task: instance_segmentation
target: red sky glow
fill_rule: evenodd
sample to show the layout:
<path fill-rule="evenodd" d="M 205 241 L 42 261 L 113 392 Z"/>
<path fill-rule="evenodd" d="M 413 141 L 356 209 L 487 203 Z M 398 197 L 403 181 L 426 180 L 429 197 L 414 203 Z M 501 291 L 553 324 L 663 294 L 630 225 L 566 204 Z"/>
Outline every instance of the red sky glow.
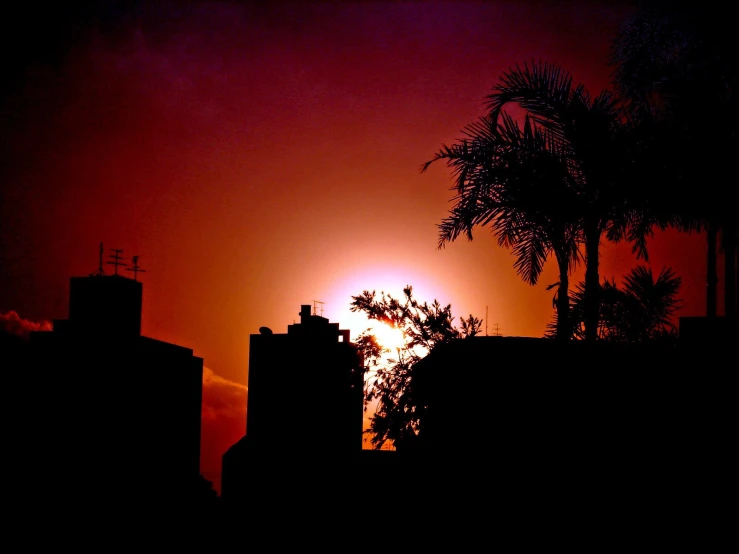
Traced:
<path fill-rule="evenodd" d="M 203 421 L 203 474 L 217 480 L 222 452 L 243 435 L 250 334 L 267 325 L 279 334 L 298 319 L 299 305 L 322 301 L 323 316 L 358 335 L 367 323 L 349 312 L 350 297 L 367 289 L 399 294 L 409 283 L 418 299 L 452 305 L 454 315 L 484 317 L 504 335 L 541 336 L 553 314 L 552 293 L 545 287 L 557 280 L 555 262 L 548 263 L 537 287 L 526 285 L 515 273 L 511 252 L 498 247 L 486 230 L 437 250 L 437 226 L 451 206 L 451 176 L 440 163 L 422 175 L 419 168 L 443 145 L 461 137 L 460 130 L 483 114 L 483 101 L 502 71 L 518 63 L 541 59 L 561 64 L 595 94 L 608 85 L 607 50 L 618 23 L 630 12 L 627 3 L 599 1 L 464 1 L 456 2 L 138 2 L 127 12 L 65 19 L 71 30 L 59 38 L 33 35 L 33 20 L 24 22 L 29 34 L 15 46 L 13 83 L 2 96 L 0 231 L 0 312 L 37 322 L 66 318 L 70 276 L 86 276 L 97 268 L 98 245 L 123 249 L 123 257 L 139 256 L 144 287 L 142 334 L 191 348 L 207 365 Z M 683 279 L 681 316 L 705 314 L 705 248 L 703 236 L 666 232 L 650 241 L 651 267 L 671 266 Z M 619 278 L 638 262 L 626 244 L 602 248 L 601 277 Z M 34 41 L 47 40 L 53 56 L 44 56 Z"/>

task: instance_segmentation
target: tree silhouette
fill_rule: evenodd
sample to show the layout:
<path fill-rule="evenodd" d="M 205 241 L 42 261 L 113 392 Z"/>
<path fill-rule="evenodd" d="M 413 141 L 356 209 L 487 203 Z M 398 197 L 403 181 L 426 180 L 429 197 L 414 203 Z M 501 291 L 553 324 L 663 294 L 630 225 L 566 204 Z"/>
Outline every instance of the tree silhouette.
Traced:
<path fill-rule="evenodd" d="M 678 295 L 682 279 L 670 268 L 664 267 L 655 279 L 651 269 L 643 265 L 639 265 L 631 270 L 624 278 L 624 284 L 621 289 L 615 281 L 605 279 L 601 287 L 598 335 L 599 339 L 614 342 L 635 344 L 659 340 L 671 340 L 676 338 L 678 332 L 672 322 L 672 318 L 681 305 Z M 580 281 L 571 294 L 573 326 L 573 336 L 578 339 L 584 339 L 584 283 Z M 553 337 L 555 333 L 557 312 L 549 325 L 546 336 Z"/>
<path fill-rule="evenodd" d="M 518 260 L 527 269 L 523 276 L 536 276 L 549 247 L 554 249 L 550 235 L 543 231 L 542 219 L 562 219 L 558 223 L 561 251 L 568 259 L 566 264 L 560 262 L 560 318 L 565 312 L 565 303 L 568 298 L 564 267 L 571 267 L 577 258 L 577 244 L 584 245 L 586 269 L 585 282 L 586 338 L 593 340 L 597 337 L 599 278 L 599 246 L 604 235 L 615 240 L 622 238 L 630 220 L 622 182 L 625 177 L 631 146 L 627 116 L 616 96 L 606 89 L 593 99 L 583 85 L 574 83 L 572 75 L 554 64 L 540 62 L 518 66 L 503 73 L 487 100 L 488 115 L 481 122 L 466 129 L 467 137 L 457 145 L 444 148 L 421 169 L 442 158 L 453 168 L 458 194 L 455 209 L 441 227 L 442 242 L 456 238 L 455 229 L 469 230 L 476 224 L 490 224 L 502 243 L 518 246 L 526 256 Z M 503 109 L 510 107 L 524 111 L 525 129 L 522 138 L 506 132 L 511 126 L 510 117 Z M 500 156 L 497 142 L 512 142 L 520 155 Z M 534 159 L 547 160 L 546 180 L 539 167 L 531 166 Z M 537 198 L 548 187 L 554 187 L 556 193 L 549 190 L 546 207 Z M 530 126 L 533 130 L 530 134 L 541 139 L 528 139 L 526 130 Z M 533 156 L 530 142 L 540 150 Z M 474 149 L 478 144 L 489 145 L 492 141 L 493 146 Z M 565 335 L 566 322 L 559 322 Z M 509 198 L 515 198 L 517 203 L 512 205 Z"/>
<path fill-rule="evenodd" d="M 512 248 L 516 259 L 514 266 L 518 274 L 530 285 L 536 284 L 547 259 L 553 254 L 558 264 L 560 290 L 564 291 L 557 303 L 559 338 L 570 338 L 568 293 L 569 275 L 579 260 L 578 242 L 580 237 L 579 228 L 576 224 L 575 187 L 568 169 L 568 158 L 550 132 L 536 127 L 527 116 L 522 129 L 507 113 L 497 121 L 485 116 L 464 129 L 465 138 L 459 143 L 443 147 L 432 159 L 421 167 L 424 172 L 435 161 L 443 160 L 452 170 L 455 183 L 455 205 L 439 226 L 439 248 L 463 234 L 472 241 L 474 226 L 489 226 L 500 246 Z"/>
<path fill-rule="evenodd" d="M 488 108 L 492 117 L 497 120 L 504 108 L 510 104 L 518 106 L 531 116 L 536 123 L 549 130 L 559 143 L 559 148 L 566 152 L 570 163 L 568 168 L 576 185 L 578 221 L 582 233 L 585 250 L 585 339 L 596 340 L 599 305 L 599 249 L 602 236 L 606 233 L 615 238 L 620 236 L 624 223 L 624 197 L 622 187 L 624 161 L 628 159 L 629 137 L 620 103 L 613 93 L 605 89 L 593 99 L 582 83 L 574 84 L 572 75 L 555 65 L 546 63 L 534 63 L 504 73 L 499 83 L 488 97 Z"/>
<path fill-rule="evenodd" d="M 480 332 L 482 321 L 471 315 L 461 321 L 461 329 L 454 326 L 451 305 L 442 306 L 436 299 L 431 304 L 418 302 L 412 295 L 412 288 L 409 284 L 403 291 L 403 299 L 397 299 L 383 292 L 378 296 L 375 291 L 364 291 L 360 294 L 352 297 L 351 312 L 364 312 L 369 319 L 378 321 L 402 331 L 404 336 L 404 345 L 396 351 L 395 356 L 384 360 L 383 355 L 390 352 L 381 345 L 369 329 L 354 340 L 364 355 L 366 372 L 373 374 L 365 380 L 365 407 L 377 399 L 377 407 L 370 421 L 371 442 L 374 448 L 379 449 L 389 442 L 397 448 L 402 448 L 411 444 L 418 434 L 423 423 L 424 406 L 417 404 L 412 383 L 413 366 L 437 345 L 454 339 L 474 336 Z"/>
<path fill-rule="evenodd" d="M 719 235 L 724 254 L 725 282 L 725 315 L 735 316 L 737 312 L 737 280 L 736 265 L 739 213 L 726 184 L 726 175 L 731 174 L 733 158 L 737 150 L 737 58 L 733 35 L 734 20 L 716 16 L 714 7 L 710 5 L 648 2 L 624 23 L 612 45 L 612 61 L 616 91 L 628 101 L 630 111 L 654 138 L 644 142 L 643 168 L 650 181 L 643 187 L 641 213 L 641 233 L 649 233 L 652 226 L 672 225 L 685 231 L 705 230 L 707 235 L 706 316 L 715 316 L 717 307 L 717 239 Z M 680 189 L 691 190 L 693 194 L 676 194 Z"/>

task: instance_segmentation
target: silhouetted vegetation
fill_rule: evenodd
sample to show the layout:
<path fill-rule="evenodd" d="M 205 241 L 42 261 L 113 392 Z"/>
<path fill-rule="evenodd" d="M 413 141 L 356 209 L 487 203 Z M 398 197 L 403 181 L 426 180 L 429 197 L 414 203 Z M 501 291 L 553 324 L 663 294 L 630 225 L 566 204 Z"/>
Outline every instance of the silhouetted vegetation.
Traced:
<path fill-rule="evenodd" d="M 435 161 L 443 160 L 453 173 L 454 206 L 439 226 L 439 248 L 465 234 L 471 241 L 474 226 L 489 227 L 501 246 L 513 248 L 516 270 L 527 283 L 536 284 L 546 259 L 553 254 L 558 264 L 556 337 L 566 339 L 580 332 L 587 341 L 602 336 L 599 318 L 603 310 L 599 295 L 605 292 L 599 277 L 599 250 L 602 239 L 631 241 L 637 258 L 648 260 L 646 241 L 657 230 L 672 227 L 685 231 L 706 231 L 708 240 L 707 315 L 716 315 L 717 236 L 725 255 L 725 315 L 736 316 L 739 212 L 727 195 L 725 181 L 737 147 L 736 56 L 727 22 L 717 25 L 714 11 L 703 7 L 648 3 L 623 25 L 612 43 L 613 91 L 603 90 L 595 98 L 562 67 L 544 62 L 519 65 L 503 73 L 486 99 L 486 115 L 463 129 L 463 137 L 451 146 L 444 145 L 431 160 L 422 165 L 423 172 Z M 570 314 L 569 275 L 583 256 L 586 263 L 585 279 L 578 293 L 581 315 Z M 518 121 L 504 110 L 517 109 Z M 720 116 L 705 113 L 708 107 Z"/>
<path fill-rule="evenodd" d="M 583 84 L 575 82 L 572 75 L 554 64 L 539 62 L 516 67 L 504 72 L 486 100 L 487 114 L 477 122 L 464 128 L 464 139 L 451 146 L 444 146 L 433 159 L 422 166 L 422 171 L 435 161 L 444 160 L 451 169 L 455 183 L 454 207 L 440 225 L 440 247 L 464 233 L 471 239 L 473 226 L 490 226 L 502 246 L 511 246 L 517 258 L 516 269 L 527 282 L 535 285 L 546 258 L 553 253 L 559 265 L 558 338 L 569 337 L 568 276 L 580 258 L 580 247 L 585 249 L 585 337 L 592 340 L 597 336 L 599 280 L 599 249 L 603 235 L 616 241 L 624 237 L 632 216 L 623 185 L 628 166 L 631 130 L 628 117 L 615 95 L 606 89 L 593 99 Z M 511 107 L 523 110 L 523 132 L 504 110 Z"/>
<path fill-rule="evenodd" d="M 600 307 L 598 331 L 598 339 L 614 342 L 632 344 L 653 341 L 676 340 L 678 332 L 671 319 L 682 304 L 678 297 L 681 280 L 671 268 L 663 268 L 655 279 L 651 269 L 643 265 L 639 265 L 631 270 L 624 278 L 624 285 L 620 288 L 615 281 L 603 280 L 600 292 Z M 570 295 L 571 312 L 573 324 L 573 337 L 577 339 L 585 339 L 585 316 L 585 285 L 581 281 Z M 549 325 L 546 337 L 555 337 L 557 328 L 557 313 Z"/>
<path fill-rule="evenodd" d="M 530 285 L 536 284 L 547 258 L 552 254 L 558 262 L 559 284 L 565 302 L 558 302 L 558 336 L 565 338 L 570 335 L 567 298 L 569 275 L 579 260 L 578 244 L 581 231 L 572 223 L 576 216 L 568 210 L 573 206 L 573 187 L 570 183 L 566 155 L 554 143 L 550 132 L 535 126 L 527 115 L 523 128 L 506 113 L 498 121 L 486 116 L 465 129 L 466 138 L 460 143 L 442 149 L 433 159 L 421 168 L 425 171 L 433 161 L 444 160 L 452 169 L 456 184 L 455 204 L 449 216 L 440 225 L 439 248 L 464 233 L 471 241 L 473 228 L 478 225 L 489 226 L 501 246 L 512 248 L 516 259 L 514 266 L 518 274 Z"/>
<path fill-rule="evenodd" d="M 422 424 L 423 406 L 417 403 L 412 384 L 412 370 L 414 365 L 436 346 L 454 339 L 474 336 L 481 331 L 482 321 L 472 315 L 460 321 L 461 328 L 455 327 L 450 305 L 442 306 L 436 299 L 430 304 L 415 300 L 410 284 L 403 289 L 403 298 L 397 299 L 383 292 L 378 296 L 375 291 L 364 291 L 360 294 L 352 297 L 351 311 L 364 313 L 368 318 L 401 330 L 404 335 L 404 345 L 395 352 L 395 357 L 383 358 L 390 351 L 378 343 L 377 339 L 369 329 L 358 336 L 355 342 L 364 355 L 366 373 L 365 382 L 365 407 L 376 400 L 378 405 L 371 419 L 370 431 L 373 448 L 379 449 L 388 442 L 398 448 L 410 444 L 417 435 Z"/>
<path fill-rule="evenodd" d="M 726 182 L 737 150 L 737 57 L 732 18 L 717 17 L 715 6 L 709 4 L 650 2 L 624 23 L 612 44 L 612 61 L 615 88 L 641 128 L 640 186 L 639 211 L 641 217 L 640 234 L 650 233 L 653 226 L 663 229 L 669 225 L 686 231 L 705 230 L 708 237 L 706 315 L 715 317 L 717 301 L 717 240 L 719 234 L 725 262 L 725 315 L 735 316 L 737 292 L 736 258 L 739 241 L 737 236 L 739 213 Z"/>

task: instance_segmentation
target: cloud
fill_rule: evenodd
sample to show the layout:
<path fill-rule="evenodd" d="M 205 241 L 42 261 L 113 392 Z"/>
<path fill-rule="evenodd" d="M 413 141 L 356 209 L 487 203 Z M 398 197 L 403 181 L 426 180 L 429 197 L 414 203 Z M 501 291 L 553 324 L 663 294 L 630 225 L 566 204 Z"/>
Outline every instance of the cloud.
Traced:
<path fill-rule="evenodd" d="M 202 408 L 203 420 L 212 420 L 224 418 L 241 417 L 245 418 L 247 386 L 221 377 L 207 367 L 203 367 L 203 399 Z"/>
<path fill-rule="evenodd" d="M 246 427 L 246 409 L 247 389 L 246 385 L 223 378 L 208 367 L 203 367 L 203 385 L 201 421 L 202 425 L 201 438 L 201 472 L 205 478 L 212 482 L 216 490 L 220 492 L 220 477 L 222 456 L 229 448 L 244 436 Z"/>
<path fill-rule="evenodd" d="M 22 318 L 14 311 L 10 311 L 5 313 L 0 313 L 0 331 L 4 331 L 10 334 L 24 339 L 28 339 L 31 332 L 36 331 L 52 331 L 52 325 L 50 321 L 35 322 Z"/>

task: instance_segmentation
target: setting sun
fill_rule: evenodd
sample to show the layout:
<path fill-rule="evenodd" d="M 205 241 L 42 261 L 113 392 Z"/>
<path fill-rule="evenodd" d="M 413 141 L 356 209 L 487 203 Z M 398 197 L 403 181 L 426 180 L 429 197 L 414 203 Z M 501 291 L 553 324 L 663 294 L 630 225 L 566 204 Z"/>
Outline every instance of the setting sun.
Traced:
<path fill-rule="evenodd" d="M 389 354 L 392 354 L 404 346 L 405 338 L 403 331 L 400 329 L 387 324 L 376 322 L 372 328 L 372 332 L 375 336 L 379 344 L 390 351 Z"/>

